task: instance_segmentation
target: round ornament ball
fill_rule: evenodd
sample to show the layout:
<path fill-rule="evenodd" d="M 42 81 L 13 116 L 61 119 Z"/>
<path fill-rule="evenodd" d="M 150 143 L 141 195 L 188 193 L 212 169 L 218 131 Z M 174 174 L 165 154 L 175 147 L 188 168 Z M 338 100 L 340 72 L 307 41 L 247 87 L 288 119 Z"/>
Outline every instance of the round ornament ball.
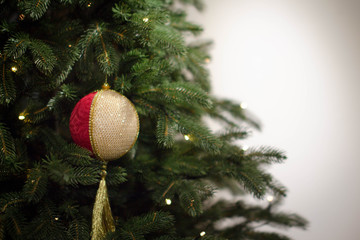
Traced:
<path fill-rule="evenodd" d="M 93 152 L 95 156 L 102 160 L 107 161 L 118 159 L 129 151 L 135 143 L 139 132 L 139 120 L 137 112 L 131 101 L 121 94 L 110 89 L 106 83 L 102 90 L 96 91 L 89 94 L 82 98 L 76 105 L 72 112 L 69 125 L 72 138 L 76 144 Z"/>

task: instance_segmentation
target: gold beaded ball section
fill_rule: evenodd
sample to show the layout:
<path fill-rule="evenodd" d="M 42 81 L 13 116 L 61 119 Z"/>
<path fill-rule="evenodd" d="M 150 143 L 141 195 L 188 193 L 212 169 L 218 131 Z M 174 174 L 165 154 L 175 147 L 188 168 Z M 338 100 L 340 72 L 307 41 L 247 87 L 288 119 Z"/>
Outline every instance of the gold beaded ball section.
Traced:
<path fill-rule="evenodd" d="M 70 131 L 74 142 L 81 146 L 90 150 L 100 159 L 106 161 L 114 160 L 119 158 L 128 152 L 133 146 L 137 139 L 139 131 L 139 120 L 137 112 L 131 101 L 121 94 L 104 86 L 102 90 L 88 94 L 77 103 L 70 117 Z"/>

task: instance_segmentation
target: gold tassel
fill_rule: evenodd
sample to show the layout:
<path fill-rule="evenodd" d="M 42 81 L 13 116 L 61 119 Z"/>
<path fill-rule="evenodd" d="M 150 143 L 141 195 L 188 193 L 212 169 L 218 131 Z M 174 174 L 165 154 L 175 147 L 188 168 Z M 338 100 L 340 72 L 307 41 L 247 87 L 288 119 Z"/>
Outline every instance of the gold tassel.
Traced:
<path fill-rule="evenodd" d="M 97 193 L 93 210 L 91 240 L 100 240 L 104 239 L 105 235 L 110 231 L 115 232 L 115 226 L 111 211 L 106 184 L 105 178 L 107 173 L 106 170 L 102 170 L 101 176 L 102 176 Z"/>

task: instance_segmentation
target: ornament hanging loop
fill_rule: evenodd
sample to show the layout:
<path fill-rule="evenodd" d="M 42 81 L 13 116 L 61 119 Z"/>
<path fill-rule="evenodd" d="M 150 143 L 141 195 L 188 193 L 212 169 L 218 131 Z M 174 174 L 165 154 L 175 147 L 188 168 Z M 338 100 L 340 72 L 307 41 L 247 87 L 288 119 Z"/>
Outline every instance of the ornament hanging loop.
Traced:
<path fill-rule="evenodd" d="M 107 78 L 108 78 L 106 74 L 105 79 L 105 81 L 103 85 L 102 84 L 102 89 L 105 90 L 106 90 L 110 89 L 110 85 L 108 83 Z"/>
<path fill-rule="evenodd" d="M 107 83 L 105 83 L 102 85 L 102 89 L 105 90 L 109 90 L 110 89 L 110 85 Z"/>

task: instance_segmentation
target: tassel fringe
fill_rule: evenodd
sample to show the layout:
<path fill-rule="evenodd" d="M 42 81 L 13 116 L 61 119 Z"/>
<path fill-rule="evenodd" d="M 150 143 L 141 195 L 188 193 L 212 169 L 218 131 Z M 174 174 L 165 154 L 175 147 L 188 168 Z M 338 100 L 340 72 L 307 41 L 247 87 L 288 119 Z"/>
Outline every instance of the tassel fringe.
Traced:
<path fill-rule="evenodd" d="M 115 226 L 113 218 L 111 211 L 105 179 L 106 175 L 106 170 L 102 170 L 102 176 L 97 193 L 93 210 L 91 240 L 100 240 L 104 239 L 106 234 L 110 231 L 115 232 Z"/>

